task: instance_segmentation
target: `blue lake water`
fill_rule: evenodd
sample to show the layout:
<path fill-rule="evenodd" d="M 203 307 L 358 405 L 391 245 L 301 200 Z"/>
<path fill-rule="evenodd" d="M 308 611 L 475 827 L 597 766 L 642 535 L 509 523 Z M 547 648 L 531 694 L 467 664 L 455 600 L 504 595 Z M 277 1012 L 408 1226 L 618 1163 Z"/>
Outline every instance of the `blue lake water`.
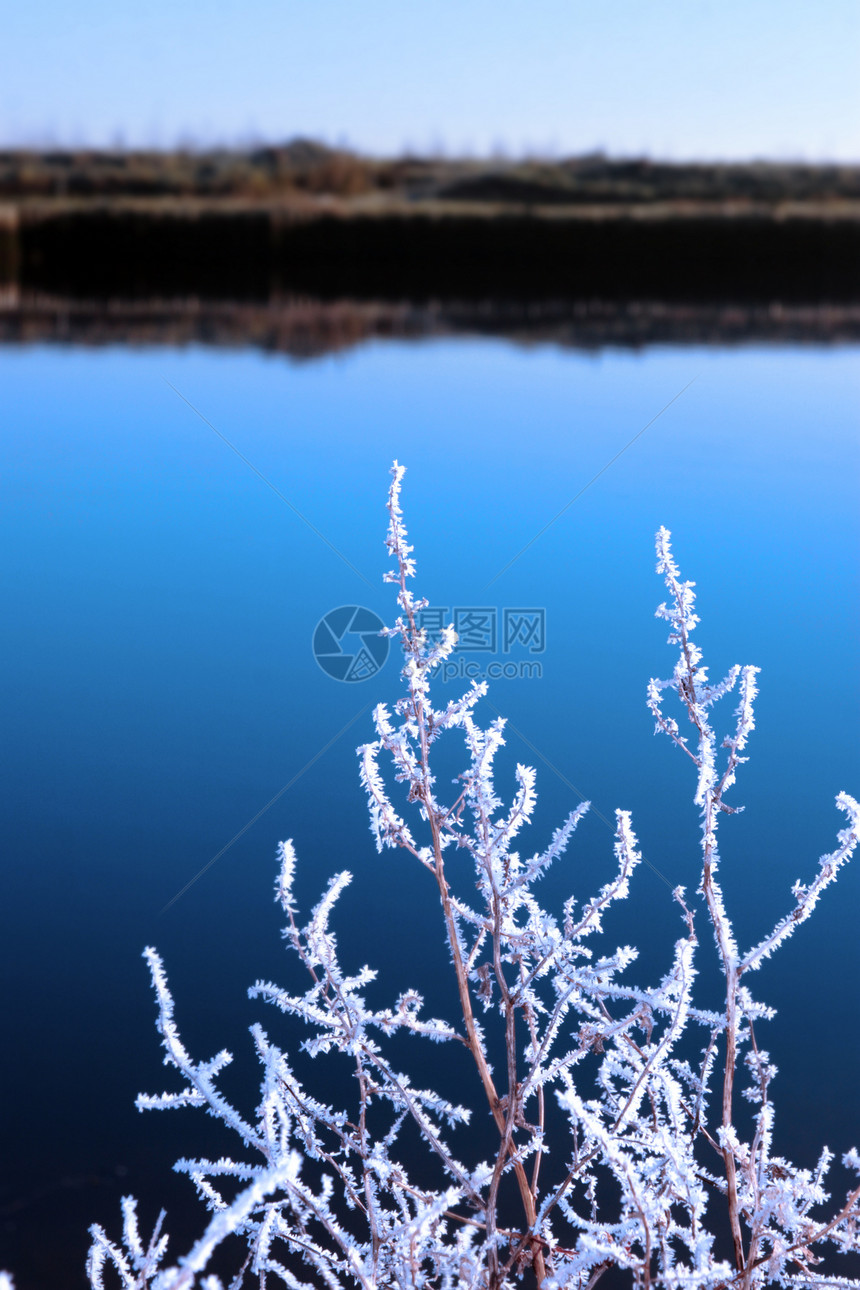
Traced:
<path fill-rule="evenodd" d="M 276 841 L 293 836 L 301 863 L 299 891 L 307 907 L 337 868 L 356 873 L 338 924 L 344 958 L 380 964 L 389 996 L 416 983 L 446 1009 L 453 1003 L 437 913 L 424 880 L 401 854 L 375 855 L 357 775 L 354 747 L 371 737 L 370 705 L 398 694 L 396 659 L 364 682 L 336 683 L 317 665 L 310 646 L 316 624 L 331 608 L 354 604 L 393 618 L 393 590 L 383 584 L 386 487 L 393 457 L 408 465 L 403 499 L 423 592 L 436 608 L 480 611 L 471 625 L 498 632 L 462 664 L 539 662 L 542 674 L 494 680 L 489 698 L 512 722 L 499 782 L 505 789 L 517 759 L 537 764 L 540 801 L 528 847 L 537 850 L 582 795 L 596 805 L 547 888 L 547 901 L 589 892 L 610 874 L 612 810 L 629 807 L 647 860 L 610 928 L 613 942 L 641 944 L 640 980 L 662 973 L 680 929 L 669 887 L 698 882 L 697 823 L 690 764 L 654 731 L 644 700 L 648 677 L 669 675 L 675 659 L 653 610 L 665 594 L 654 568 L 653 532 L 665 523 L 683 573 L 699 586 L 700 641 L 714 678 L 736 661 L 761 666 L 758 725 L 732 799 L 747 811 L 723 822 L 724 885 L 742 944 L 758 939 L 789 905 L 792 882 L 809 877 L 842 826 L 836 791 L 860 792 L 858 351 L 848 347 L 657 348 L 589 354 L 481 339 L 375 344 L 306 364 L 246 351 L 16 348 L 1 350 L 3 595 L 3 1079 L 0 1265 L 17 1270 L 19 1290 L 80 1283 L 90 1220 L 119 1231 L 119 1195 L 139 1193 L 150 1221 L 164 1198 L 171 1230 L 193 1234 L 203 1216 L 187 1182 L 168 1174 L 176 1156 L 210 1150 L 211 1129 L 193 1114 L 138 1116 L 134 1095 L 176 1086 L 161 1064 L 142 946 L 155 943 L 165 957 L 187 1041 L 201 1057 L 228 1045 L 238 1055 L 234 1087 L 252 1105 L 257 1076 L 245 1028 L 260 1016 L 275 1034 L 283 1023 L 244 997 L 255 978 L 290 979 L 272 895 Z M 764 1040 L 781 1070 L 774 1092 L 781 1149 L 811 1166 L 823 1141 L 839 1152 L 860 1141 L 860 864 L 854 862 L 803 929 L 755 979 L 756 994 L 780 1009 Z M 514 610 L 543 625 L 543 650 L 500 637 Z M 163 907 L 241 831 L 241 835 L 166 912 Z M 468 682 L 451 680 L 436 691 L 443 702 Z M 169 382 L 232 444 L 232 449 L 170 388 Z M 620 450 L 689 385 L 626 451 Z"/>

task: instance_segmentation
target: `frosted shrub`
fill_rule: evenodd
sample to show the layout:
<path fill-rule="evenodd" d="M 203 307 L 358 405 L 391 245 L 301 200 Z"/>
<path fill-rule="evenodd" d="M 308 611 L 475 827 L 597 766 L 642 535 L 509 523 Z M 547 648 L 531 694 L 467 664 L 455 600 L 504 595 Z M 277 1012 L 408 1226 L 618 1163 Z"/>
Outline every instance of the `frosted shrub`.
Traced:
<path fill-rule="evenodd" d="M 535 806 L 535 771 L 520 764 L 510 805 L 497 794 L 492 768 L 505 731 L 503 719 L 481 728 L 474 713 L 485 684 L 439 710 L 430 701 L 430 675 L 457 645 L 453 628 L 432 644 L 416 624 L 422 602 L 408 588 L 415 569 L 399 506 L 403 468 L 394 463 L 387 540 L 400 615 L 388 633 L 402 644 L 404 693 L 392 712 L 375 708 L 376 739 L 358 750 L 376 847 L 403 849 L 434 881 L 459 1005 L 454 1020 L 426 1017 L 420 995 L 407 988 L 386 1008 L 372 1009 L 365 997 L 375 972 L 341 965 L 330 922 L 351 875 L 336 873 L 310 917 L 302 920 L 293 893 L 296 859 L 291 842 L 281 844 L 277 896 L 286 920 L 285 942 L 306 970 L 307 989 L 298 995 L 261 981 L 249 992 L 305 1023 L 307 1054 L 345 1054 L 355 1077 L 348 1109 L 329 1106 L 300 1083 L 285 1053 L 258 1024 L 251 1029 L 263 1076 L 256 1118 L 247 1119 L 218 1089 L 230 1053 L 197 1062 L 182 1044 L 161 959 L 147 949 L 167 1064 L 182 1076 L 178 1090 L 138 1099 L 141 1110 L 202 1106 L 236 1132 L 238 1158 L 179 1160 L 212 1213 L 207 1228 L 187 1255 L 172 1262 L 161 1219 L 151 1239 L 140 1237 L 134 1200 L 124 1199 L 122 1245 L 94 1226 L 88 1268 L 91 1285 L 164 1290 L 223 1284 L 207 1270 L 214 1250 L 232 1233 L 248 1247 L 230 1285 L 496 1290 L 521 1280 L 550 1289 L 593 1287 L 610 1268 L 635 1287 L 860 1286 L 860 1282 L 815 1276 L 822 1250 L 860 1253 L 860 1185 L 833 1203 L 825 1186 L 832 1155 L 826 1148 L 812 1172 L 773 1153 L 772 1062 L 758 1041 L 759 1022 L 774 1014 L 751 994 L 753 973 L 804 921 L 859 841 L 860 806 L 844 792 L 835 800 L 849 822 L 811 880 L 794 884 L 790 909 L 756 946 L 740 948 L 725 909 L 719 877 L 718 828 L 722 815 L 741 810 L 727 802 L 752 731 L 757 668 L 737 666 L 714 685 L 691 638 L 696 624 L 693 584 L 682 581 L 664 528 L 657 535 L 658 568 L 670 593 L 656 613 L 668 622 L 677 659 L 670 679 L 650 681 L 647 701 L 657 725 L 693 764 L 701 823 L 701 877 L 694 902 L 678 886 L 679 936 L 664 979 L 648 987 L 628 982 L 635 949 L 605 943 L 602 920 L 612 904 L 626 899 L 640 855 L 629 812 L 615 813 L 615 877 L 593 896 L 570 895 L 558 912 L 545 912 L 536 895 L 539 880 L 569 846 L 587 803 L 566 818 L 546 849 L 529 856 L 513 848 Z M 406 1030 L 420 1041 L 466 1051 L 476 1082 L 461 1095 L 480 1111 L 454 1104 L 393 1063 L 389 1039 Z M 725 987 L 725 1007 L 713 1012 L 694 1003 L 699 924 L 709 922 Z M 465 742 L 467 767 L 446 799 L 433 778 L 432 746 L 445 735 Z M 720 740 L 711 724 L 713 705 L 733 693 L 737 704 L 730 733 Z M 663 703 L 669 696 L 689 724 L 686 735 Z M 854 1149 L 842 1157 L 849 1173 L 860 1174 L 860 1158 Z M 475 1142 L 487 1142 L 485 1126 L 492 1129 L 492 1151 L 481 1159 Z M 753 1104 L 738 1122 L 739 1096 Z"/>

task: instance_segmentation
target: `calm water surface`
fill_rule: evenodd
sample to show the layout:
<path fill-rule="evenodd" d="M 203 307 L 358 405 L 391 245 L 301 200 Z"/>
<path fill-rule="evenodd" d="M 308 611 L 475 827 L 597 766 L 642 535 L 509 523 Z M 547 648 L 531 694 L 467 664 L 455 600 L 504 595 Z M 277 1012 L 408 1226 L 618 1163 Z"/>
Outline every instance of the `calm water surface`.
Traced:
<path fill-rule="evenodd" d="M 81 1284 L 89 1221 L 118 1232 L 119 1195 L 138 1193 L 148 1222 L 163 1200 L 178 1236 L 194 1234 L 201 1216 L 188 1183 L 168 1174 L 176 1156 L 237 1148 L 192 1114 L 138 1116 L 134 1095 L 175 1085 L 162 1067 L 141 948 L 152 942 L 165 955 L 187 1041 L 200 1057 L 227 1045 L 238 1054 L 231 1089 L 252 1106 L 257 1078 L 245 1028 L 261 1016 L 275 1035 L 283 1023 L 244 996 L 257 977 L 291 980 L 272 897 L 276 841 L 293 836 L 301 859 L 300 895 L 308 906 L 335 869 L 355 871 L 339 925 L 344 958 L 380 965 L 387 995 L 417 983 L 441 1009 L 452 1004 L 437 916 L 423 881 L 402 856 L 374 853 L 353 752 L 371 733 L 368 705 L 397 695 L 396 660 L 363 683 L 337 684 L 316 665 L 310 646 L 315 625 L 332 607 L 360 604 L 391 620 L 392 591 L 382 584 L 385 491 L 392 457 L 408 464 L 403 503 L 419 562 L 418 588 L 438 607 L 493 611 L 500 631 L 506 609 L 545 610 L 545 649 L 473 652 L 464 663 L 540 661 L 542 675 L 494 681 L 490 698 L 512 721 L 500 781 L 506 788 L 516 759 L 537 763 L 540 796 L 533 850 L 583 795 L 605 816 L 629 807 L 647 859 L 609 935 L 642 945 L 639 980 L 664 971 L 679 926 L 668 888 L 697 882 L 697 820 L 689 765 L 654 729 L 644 702 L 648 676 L 669 674 L 674 660 L 654 611 L 664 592 L 654 570 L 653 531 L 669 526 L 682 572 L 699 585 L 700 641 L 715 677 L 737 661 L 762 666 L 757 728 L 733 800 L 748 809 L 723 823 L 724 882 L 742 942 L 760 937 L 789 903 L 791 883 L 809 875 L 843 823 L 833 804 L 838 789 L 860 794 L 857 350 L 846 348 L 657 349 L 590 355 L 480 341 L 375 345 L 306 365 L 243 351 L 10 348 L 0 353 L 3 411 L 2 489 L 4 706 L 2 1179 L 0 1265 L 15 1269 L 20 1289 Z M 765 1041 L 781 1070 L 775 1090 L 781 1148 L 811 1166 L 822 1140 L 840 1152 L 859 1139 L 860 866 L 825 895 L 814 918 L 756 979 L 757 994 L 780 1009 Z M 610 873 L 611 833 L 596 813 L 587 820 L 545 895 L 587 894 Z M 165 913 L 162 908 L 289 783 L 289 787 Z M 611 459 L 691 381 L 695 382 L 615 462 Z M 165 382 L 170 382 L 236 447 L 234 452 Z M 439 685 L 443 702 L 466 682 Z"/>

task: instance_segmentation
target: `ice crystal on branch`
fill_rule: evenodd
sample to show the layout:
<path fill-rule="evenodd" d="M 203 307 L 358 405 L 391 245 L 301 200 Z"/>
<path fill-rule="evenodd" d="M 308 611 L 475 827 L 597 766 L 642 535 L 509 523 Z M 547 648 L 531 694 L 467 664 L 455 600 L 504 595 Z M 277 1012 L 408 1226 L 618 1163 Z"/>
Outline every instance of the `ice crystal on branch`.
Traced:
<path fill-rule="evenodd" d="M 276 895 L 286 920 L 285 941 L 306 974 L 303 994 L 260 980 L 250 992 L 303 1025 L 305 1053 L 320 1061 L 337 1053 L 353 1073 L 347 1106 L 330 1106 L 302 1084 L 286 1052 L 257 1024 L 251 1032 L 263 1075 L 256 1118 L 246 1118 L 219 1089 L 218 1079 L 231 1054 L 195 1061 L 180 1041 L 163 964 L 147 949 L 167 1065 L 181 1075 L 180 1090 L 138 1099 L 142 1110 L 202 1105 L 237 1135 L 240 1159 L 180 1160 L 212 1216 L 189 1254 L 169 1264 L 161 1217 L 149 1241 L 140 1236 L 134 1202 L 126 1198 L 121 1246 L 94 1227 L 89 1266 L 91 1286 L 102 1290 L 108 1269 L 125 1290 L 222 1287 L 208 1268 L 214 1252 L 230 1234 L 243 1238 L 247 1252 L 228 1284 L 371 1290 L 503 1290 L 523 1281 L 550 1290 L 586 1290 L 613 1268 L 642 1290 L 721 1290 L 771 1286 L 860 1285 L 816 1274 L 823 1250 L 860 1254 L 860 1156 L 852 1149 L 841 1160 L 855 1181 L 843 1200 L 833 1203 L 824 1184 L 833 1156 L 826 1148 L 813 1172 L 773 1154 L 775 1068 L 755 1032 L 773 1011 L 753 998 L 745 979 L 802 923 L 859 842 L 860 806 L 844 792 L 836 800 L 849 821 L 812 880 L 792 887 L 793 907 L 755 947 L 739 949 L 718 881 L 720 817 L 742 809 L 728 801 L 753 728 L 757 668 L 736 666 L 714 685 L 691 636 L 698 622 L 693 583 L 682 581 L 665 528 L 657 533 L 658 566 L 670 596 L 658 609 L 679 652 L 671 678 L 648 683 L 648 704 L 657 725 L 696 765 L 695 803 L 701 815 L 701 873 L 697 905 L 678 887 L 679 935 L 657 984 L 636 985 L 628 978 L 637 950 L 608 940 L 603 918 L 627 894 L 642 857 L 629 811 L 616 811 L 613 877 L 595 894 L 574 890 L 558 911 L 542 907 L 539 881 L 566 851 L 589 804 L 574 809 L 545 846 L 527 858 L 513 847 L 534 815 L 535 771 L 518 764 L 510 802 L 496 785 L 495 760 L 506 736 L 504 719 L 479 724 L 483 683 L 438 710 L 431 701 L 432 670 L 456 648 L 453 627 L 432 644 L 417 623 L 424 606 L 407 585 L 416 572 L 399 499 L 405 468 L 395 463 L 388 501 L 388 549 L 400 613 L 388 634 L 402 645 L 403 693 L 392 712 L 382 703 L 374 710 L 375 739 L 357 751 L 376 846 L 406 852 L 435 892 L 458 1007 L 454 1018 L 426 1017 L 420 992 L 401 982 L 389 1006 L 370 1005 L 371 967 L 342 965 L 332 922 L 352 875 L 336 873 L 304 924 L 293 892 L 296 858 L 291 842 L 281 843 Z M 425 1084 L 426 1061 L 405 1070 L 390 1041 L 404 1031 L 469 1063 L 474 1078 L 458 1105 Z M 725 983 L 725 1006 L 717 1012 L 696 1005 L 697 907 L 712 933 Z M 446 795 L 431 770 L 432 746 L 443 734 L 461 742 L 465 767 Z M 721 739 L 712 724 L 712 709 L 734 690 L 738 700 L 732 727 Z M 486 1156 L 486 1133 L 472 1131 L 477 1117 L 492 1127 L 492 1150 Z M 752 1119 L 737 1116 L 739 1097 L 752 1104 Z M 677 701 L 676 715 L 663 711 L 667 695 Z"/>

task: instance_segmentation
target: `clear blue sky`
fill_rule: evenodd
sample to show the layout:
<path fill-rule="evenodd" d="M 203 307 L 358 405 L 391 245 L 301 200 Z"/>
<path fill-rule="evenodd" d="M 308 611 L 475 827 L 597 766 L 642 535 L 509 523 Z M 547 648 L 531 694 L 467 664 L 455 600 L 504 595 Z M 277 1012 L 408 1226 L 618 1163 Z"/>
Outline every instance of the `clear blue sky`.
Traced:
<path fill-rule="evenodd" d="M 299 133 L 377 153 L 443 147 L 452 152 L 592 151 L 672 157 L 860 159 L 860 2 L 853 0 L 609 0 L 301 0 L 35 0 L 4 6 L 0 84 L 0 143 L 174 144 L 286 139 Z"/>

